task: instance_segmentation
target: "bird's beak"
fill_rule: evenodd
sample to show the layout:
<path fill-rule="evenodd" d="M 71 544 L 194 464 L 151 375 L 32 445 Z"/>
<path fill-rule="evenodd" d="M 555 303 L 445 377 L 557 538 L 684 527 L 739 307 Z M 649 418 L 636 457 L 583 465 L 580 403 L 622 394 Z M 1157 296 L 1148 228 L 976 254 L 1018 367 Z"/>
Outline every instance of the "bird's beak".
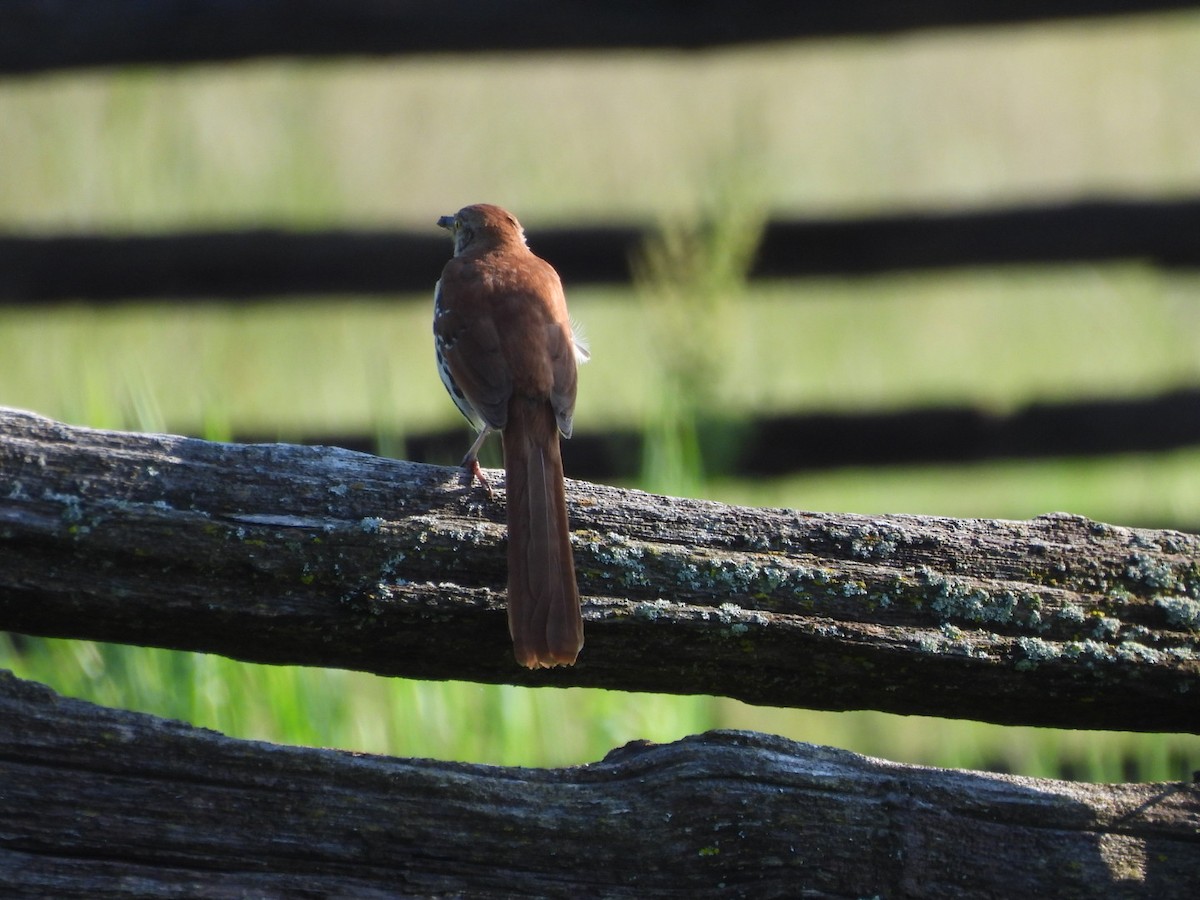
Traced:
<path fill-rule="evenodd" d="M 446 229 L 450 231 L 454 231 L 456 217 L 451 215 L 450 215 L 440 217 L 437 221 L 437 225 L 442 228 Z"/>

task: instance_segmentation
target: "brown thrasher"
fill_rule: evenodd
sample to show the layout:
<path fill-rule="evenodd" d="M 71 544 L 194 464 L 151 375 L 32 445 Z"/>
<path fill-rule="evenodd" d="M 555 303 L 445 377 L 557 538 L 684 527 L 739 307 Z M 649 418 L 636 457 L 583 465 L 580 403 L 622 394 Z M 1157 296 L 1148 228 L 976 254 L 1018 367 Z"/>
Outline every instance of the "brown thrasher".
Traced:
<path fill-rule="evenodd" d="M 443 383 L 461 412 L 479 432 L 462 463 L 471 481 L 475 476 L 487 487 L 476 456 L 489 433 L 501 430 L 506 478 L 508 539 L 508 621 L 517 662 L 530 668 L 573 664 L 583 644 L 583 629 L 570 540 L 558 433 L 570 438 L 577 383 L 577 365 L 590 357 L 585 347 L 574 336 L 560 279 L 554 269 L 526 246 L 523 229 L 514 216 L 498 206 L 483 204 L 466 207 L 436 223 L 453 234 L 454 256 L 445 266 L 436 287 L 433 327 L 438 367 Z"/>

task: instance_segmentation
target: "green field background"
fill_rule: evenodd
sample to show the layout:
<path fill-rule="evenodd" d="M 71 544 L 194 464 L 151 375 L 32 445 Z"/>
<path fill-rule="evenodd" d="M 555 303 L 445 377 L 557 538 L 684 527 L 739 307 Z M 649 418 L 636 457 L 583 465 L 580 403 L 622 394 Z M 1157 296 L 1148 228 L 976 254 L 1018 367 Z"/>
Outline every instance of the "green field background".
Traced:
<path fill-rule="evenodd" d="M 470 202 L 498 202 L 519 214 L 535 248 L 541 228 L 629 220 L 678 236 L 705 216 L 731 223 L 720 243 L 673 265 L 647 266 L 630 289 L 568 288 L 569 303 L 591 342 L 594 360 L 581 372 L 576 431 L 641 428 L 650 444 L 638 487 L 742 503 L 819 510 L 1022 518 L 1061 509 L 1118 524 L 1192 528 L 1200 524 L 1200 447 L 1119 457 L 839 470 L 754 482 L 721 470 L 717 448 L 687 445 L 697 421 L 776 413 L 881 410 L 966 404 L 1001 413 L 1035 401 L 1141 396 L 1200 384 L 1200 274 L 1138 264 L 1037 266 L 744 284 L 737 267 L 754 225 L 768 215 L 840 216 L 920 209 L 960 209 L 1096 197 L 1165 198 L 1200 195 L 1200 15 L 1189 14 L 784 44 L 719 52 L 267 62 L 44 75 L 0 81 L 0 230 L 12 233 L 123 233 L 208 228 L 420 227 Z M 713 727 L 749 727 L 898 760 L 1100 780 L 1184 778 L 1200 764 L 1200 738 L 1186 736 L 1085 734 L 891 716 L 760 709 L 721 699 L 399 681 L 350 672 L 247 665 L 204 655 L 0 635 L 0 665 L 79 697 L 183 719 L 237 736 L 376 752 L 525 766 L 587 763 L 629 739 L 668 740 Z M 194 434 L 220 440 L 246 433 L 282 438 L 371 433 L 402 455 L 405 434 L 450 426 L 458 417 L 432 367 L 429 294 L 416 297 L 279 298 L 270 302 L 0 308 L 0 403 L 91 426 Z"/>

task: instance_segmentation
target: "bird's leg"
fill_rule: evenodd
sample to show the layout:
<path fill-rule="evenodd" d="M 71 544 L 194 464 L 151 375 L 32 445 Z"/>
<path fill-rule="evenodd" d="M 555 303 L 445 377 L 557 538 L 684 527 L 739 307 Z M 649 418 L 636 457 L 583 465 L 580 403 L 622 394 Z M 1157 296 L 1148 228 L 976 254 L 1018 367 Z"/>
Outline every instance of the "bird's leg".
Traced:
<path fill-rule="evenodd" d="M 487 437 L 494 430 L 486 424 L 477 436 L 460 465 L 466 470 L 467 488 L 477 479 L 485 490 L 489 499 L 494 499 L 494 492 L 489 482 L 483 473 L 477 459 L 478 453 Z"/>

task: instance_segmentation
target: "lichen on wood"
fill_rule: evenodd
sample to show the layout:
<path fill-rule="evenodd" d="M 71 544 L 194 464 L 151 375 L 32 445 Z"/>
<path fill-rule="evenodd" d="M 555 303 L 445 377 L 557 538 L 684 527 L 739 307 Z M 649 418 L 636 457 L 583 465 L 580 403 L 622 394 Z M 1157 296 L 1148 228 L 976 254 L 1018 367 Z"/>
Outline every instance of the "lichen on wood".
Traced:
<path fill-rule="evenodd" d="M 870 709 L 1063 727 L 1200 733 L 1200 538 L 1177 532 L 1130 529 L 1057 514 L 1022 522 L 911 516 L 864 516 L 744 508 L 569 481 L 568 500 L 588 641 L 576 667 L 528 673 L 513 664 L 505 626 L 504 492 L 494 500 L 463 486 L 459 471 L 322 447 L 223 444 L 172 436 L 119 433 L 66 426 L 28 413 L 0 409 L 0 628 L 37 635 L 98 639 L 218 653 L 243 660 L 341 667 L 411 677 L 725 695 L 760 704 L 828 709 Z"/>

